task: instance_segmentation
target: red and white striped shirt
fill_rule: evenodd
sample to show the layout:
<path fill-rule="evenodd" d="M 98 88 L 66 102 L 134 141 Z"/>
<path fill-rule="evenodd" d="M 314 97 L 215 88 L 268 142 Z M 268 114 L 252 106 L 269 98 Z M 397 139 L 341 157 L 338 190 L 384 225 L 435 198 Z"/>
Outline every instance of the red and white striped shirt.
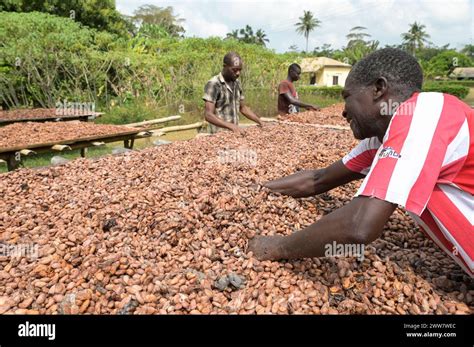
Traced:
<path fill-rule="evenodd" d="M 376 138 L 365 139 L 342 160 L 348 169 L 367 175 L 356 195 L 374 197 L 403 206 L 433 240 L 454 259 L 469 275 L 474 276 L 474 120 L 474 110 L 452 95 L 439 93 L 415 93 L 412 97 L 399 106 L 390 123 L 382 143 Z"/>

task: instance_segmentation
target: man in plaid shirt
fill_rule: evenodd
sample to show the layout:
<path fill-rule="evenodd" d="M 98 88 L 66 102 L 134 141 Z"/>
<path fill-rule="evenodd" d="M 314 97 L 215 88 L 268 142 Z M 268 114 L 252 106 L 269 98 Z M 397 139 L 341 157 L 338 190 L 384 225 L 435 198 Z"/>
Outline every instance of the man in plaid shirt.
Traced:
<path fill-rule="evenodd" d="M 209 80 L 205 86 L 203 99 L 205 102 L 205 120 L 209 123 L 208 128 L 208 132 L 213 134 L 226 129 L 240 134 L 239 126 L 239 111 L 246 117 L 262 126 L 261 120 L 244 102 L 244 97 L 240 81 L 238 80 L 243 66 L 241 57 L 236 52 L 229 52 L 223 59 L 223 68 L 221 72 Z"/>

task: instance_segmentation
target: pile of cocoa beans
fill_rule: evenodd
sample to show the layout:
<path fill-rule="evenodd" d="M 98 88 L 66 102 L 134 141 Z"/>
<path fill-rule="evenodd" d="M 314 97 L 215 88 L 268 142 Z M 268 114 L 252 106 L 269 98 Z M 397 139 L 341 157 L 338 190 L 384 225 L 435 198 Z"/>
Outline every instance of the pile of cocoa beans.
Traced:
<path fill-rule="evenodd" d="M 62 141 L 86 138 L 92 138 L 100 136 L 119 134 L 135 130 L 129 127 L 105 124 L 98 124 L 75 121 L 69 121 L 67 122 L 50 122 L 38 123 L 32 122 L 18 123 L 14 123 L 6 126 L 0 127 L 0 149 L 17 147 L 22 148 L 26 148 L 32 145 L 46 143 L 58 143 Z"/>
<path fill-rule="evenodd" d="M 279 120 L 286 121 L 302 123 L 322 124 L 326 125 L 349 126 L 347 121 L 342 115 L 344 108 L 344 103 L 339 103 L 323 108 L 318 111 L 305 111 L 293 114 L 290 114 L 278 117 Z"/>
<path fill-rule="evenodd" d="M 307 226 L 350 201 L 360 182 L 354 182 L 315 197 L 296 199 L 272 193 L 255 185 L 304 169 L 323 167 L 339 159 L 357 144 L 350 131 L 325 129 L 287 124 L 275 124 L 244 129 L 241 136 L 228 132 L 115 156 L 110 155 L 97 159 L 80 158 L 58 167 L 18 170 L 0 176 L 0 313 L 5 314 L 268 314 L 468 314 L 472 312 L 474 289 L 472 280 L 432 242 L 426 238 L 403 211 L 397 209 L 386 227 L 382 238 L 367 246 L 363 260 L 352 257 L 319 258 L 277 262 L 256 260 L 247 250 L 248 240 L 256 235 L 289 234 Z"/>

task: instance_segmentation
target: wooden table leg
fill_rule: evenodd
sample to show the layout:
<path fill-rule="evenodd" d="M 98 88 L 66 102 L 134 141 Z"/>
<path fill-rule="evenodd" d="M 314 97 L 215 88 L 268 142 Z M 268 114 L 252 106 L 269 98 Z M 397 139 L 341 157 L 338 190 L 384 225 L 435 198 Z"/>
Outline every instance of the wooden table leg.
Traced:
<path fill-rule="evenodd" d="M 86 156 L 87 151 L 87 147 L 82 148 L 80 149 L 80 153 L 81 157 L 85 158 Z"/>
<path fill-rule="evenodd" d="M 124 140 L 123 143 L 123 145 L 125 148 L 132 149 L 133 145 L 133 140 L 127 139 L 129 140 Z"/>
<path fill-rule="evenodd" d="M 7 163 L 7 167 L 8 171 L 12 171 L 18 169 L 21 162 L 21 160 L 20 153 L 15 153 L 17 152 L 13 153 L 8 154 L 8 155 L 6 159 Z"/>

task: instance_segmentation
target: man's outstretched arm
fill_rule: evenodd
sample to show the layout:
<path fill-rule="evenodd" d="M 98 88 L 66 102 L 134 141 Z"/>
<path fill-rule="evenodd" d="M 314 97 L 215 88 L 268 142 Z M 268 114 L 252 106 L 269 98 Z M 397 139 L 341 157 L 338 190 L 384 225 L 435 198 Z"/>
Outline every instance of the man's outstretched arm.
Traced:
<path fill-rule="evenodd" d="M 238 133 L 239 131 L 239 127 L 233 123 L 227 122 L 221 119 L 215 115 L 215 104 L 209 101 L 205 101 L 205 120 L 210 123 L 218 127 L 225 128 Z"/>
<path fill-rule="evenodd" d="M 395 209 L 397 205 L 376 198 L 362 197 L 356 197 L 348 204 L 325 216 L 315 223 L 289 236 L 257 236 L 249 241 L 248 250 L 253 252 L 258 259 L 267 260 L 294 259 L 312 257 L 321 257 L 326 255 L 326 245 L 336 242 L 338 244 L 367 244 L 375 240 L 381 235 L 384 226 Z"/>
<path fill-rule="evenodd" d="M 261 120 L 250 108 L 250 107 L 245 104 L 243 100 L 240 103 L 240 107 L 239 111 L 247 118 L 255 122 L 259 125 L 262 126 L 262 124 Z"/>
<path fill-rule="evenodd" d="M 289 103 L 294 105 L 300 107 L 311 110 L 318 111 L 320 110 L 320 107 L 318 105 L 314 105 L 302 102 L 302 101 L 295 98 L 294 98 L 290 92 L 288 92 L 283 94 L 286 99 Z"/>
<path fill-rule="evenodd" d="M 266 182 L 263 186 L 275 192 L 294 197 L 296 198 L 312 196 L 323 193 L 341 185 L 345 184 L 354 180 L 363 178 L 363 175 L 347 169 L 341 160 L 336 162 L 325 168 L 316 170 L 306 170 L 272 181 Z"/>

